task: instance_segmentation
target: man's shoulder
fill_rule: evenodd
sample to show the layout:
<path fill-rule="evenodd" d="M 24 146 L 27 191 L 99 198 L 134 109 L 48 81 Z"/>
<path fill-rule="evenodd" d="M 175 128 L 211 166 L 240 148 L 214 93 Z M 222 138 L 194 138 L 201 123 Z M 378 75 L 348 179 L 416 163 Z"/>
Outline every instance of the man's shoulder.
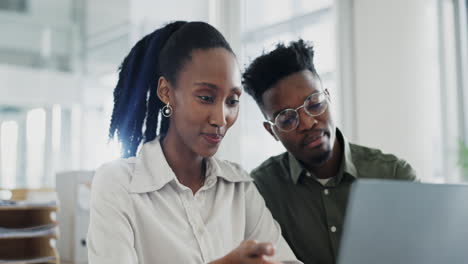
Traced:
<path fill-rule="evenodd" d="M 352 155 L 353 162 L 359 172 L 360 177 L 365 178 L 386 178 L 393 179 L 416 180 L 416 175 L 414 170 L 407 161 L 391 153 L 384 153 L 382 150 L 356 144 L 350 143 L 350 148 Z"/>
<path fill-rule="evenodd" d="M 262 163 L 251 171 L 251 175 L 256 181 L 265 179 L 266 177 L 270 178 L 276 178 L 285 174 L 288 163 L 288 152 L 284 152 L 284 153 L 271 157 L 262 162 Z"/>
<path fill-rule="evenodd" d="M 397 162 L 401 159 L 395 155 L 390 153 L 386 153 L 382 152 L 382 150 L 352 143 L 350 143 L 350 148 L 353 158 L 354 161 L 380 162 L 387 163 Z"/>
<path fill-rule="evenodd" d="M 284 153 L 268 158 L 257 167 L 251 171 L 250 175 L 254 180 L 255 185 L 265 200 L 271 211 L 274 210 L 281 200 L 280 197 L 283 197 L 288 188 L 285 186 L 290 186 L 289 157 L 288 152 L 284 152 Z"/>

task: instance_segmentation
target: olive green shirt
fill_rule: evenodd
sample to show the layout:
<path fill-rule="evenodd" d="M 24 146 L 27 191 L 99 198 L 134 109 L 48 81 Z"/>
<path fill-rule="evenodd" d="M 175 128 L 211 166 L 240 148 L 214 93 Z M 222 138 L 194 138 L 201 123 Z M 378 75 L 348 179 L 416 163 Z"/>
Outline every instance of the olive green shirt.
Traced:
<path fill-rule="evenodd" d="M 270 158 L 253 170 L 251 174 L 255 181 L 257 187 L 264 198 L 268 207 L 281 226 L 284 237 L 291 247 L 298 258 L 306 264 L 330 264 L 336 262 L 348 199 L 351 184 L 357 179 L 367 179 L 372 178 L 385 179 L 416 180 L 415 172 L 407 162 L 390 154 L 384 154 L 379 150 L 365 147 L 350 143 L 342 136 L 341 132 L 337 128 L 337 136 L 344 148 L 344 153 L 340 169 L 337 175 L 324 185 L 320 184 L 314 175 L 304 169 L 300 162 L 287 152 Z"/>

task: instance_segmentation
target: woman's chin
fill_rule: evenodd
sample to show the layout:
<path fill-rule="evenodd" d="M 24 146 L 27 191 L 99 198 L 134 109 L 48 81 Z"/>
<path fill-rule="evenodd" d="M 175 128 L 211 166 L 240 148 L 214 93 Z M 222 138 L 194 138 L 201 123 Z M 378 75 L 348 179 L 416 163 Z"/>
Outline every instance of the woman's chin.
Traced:
<path fill-rule="evenodd" d="M 217 153 L 218 149 L 218 147 L 212 147 L 208 148 L 206 147 L 202 147 L 204 148 L 200 148 L 198 152 L 199 155 L 205 158 L 209 158 L 213 156 Z"/>
<path fill-rule="evenodd" d="M 206 151 L 202 153 L 200 153 L 201 156 L 205 158 L 209 158 L 214 156 L 216 154 L 217 150 L 213 151 Z"/>

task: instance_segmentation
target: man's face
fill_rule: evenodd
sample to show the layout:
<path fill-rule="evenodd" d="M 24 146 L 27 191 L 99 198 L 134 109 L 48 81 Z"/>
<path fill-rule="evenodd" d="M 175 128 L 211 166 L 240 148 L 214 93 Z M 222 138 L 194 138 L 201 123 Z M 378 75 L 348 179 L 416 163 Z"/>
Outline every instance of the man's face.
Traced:
<path fill-rule="evenodd" d="M 264 126 L 274 138 L 281 141 L 285 148 L 299 160 L 311 166 L 319 166 L 331 158 L 336 135 L 336 128 L 331 114 L 329 105 L 327 105 L 325 111 L 317 116 L 312 116 L 307 113 L 304 107 L 297 110 L 299 119 L 299 122 L 296 128 L 288 132 L 282 131 L 278 126 L 265 122 Z M 320 80 L 316 77 L 308 70 L 304 70 L 290 75 L 282 79 L 275 84 L 262 95 L 263 105 L 263 111 L 268 120 L 274 122 L 278 114 L 286 109 L 295 109 L 303 105 L 305 100 L 312 94 L 317 93 L 324 92 Z M 325 91 L 326 99 L 323 103 L 330 104 L 329 93 Z"/>

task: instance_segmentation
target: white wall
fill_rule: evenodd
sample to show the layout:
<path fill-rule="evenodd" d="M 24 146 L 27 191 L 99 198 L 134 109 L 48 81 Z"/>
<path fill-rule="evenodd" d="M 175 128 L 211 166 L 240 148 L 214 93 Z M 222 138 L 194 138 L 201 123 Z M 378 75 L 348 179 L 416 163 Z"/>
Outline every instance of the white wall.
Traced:
<path fill-rule="evenodd" d="M 73 104 L 81 102 L 81 92 L 79 88 L 79 80 L 78 76 L 68 73 L 57 72 L 45 70 L 39 70 L 0 64 L 0 105 L 11 105 L 25 107 L 32 107 L 51 106 L 54 104 L 60 104 L 64 106 L 70 106 Z"/>
<path fill-rule="evenodd" d="M 176 20 L 201 21 L 209 21 L 209 11 L 208 0 L 199 0 L 195 1 L 189 0 L 167 1 L 157 0 L 137 0 L 135 1 L 130 1 L 130 6 L 129 13 L 130 19 L 134 25 L 139 25 L 141 33 L 149 33 L 167 23 Z"/>
<path fill-rule="evenodd" d="M 355 113 L 356 142 L 370 146 L 380 148 L 386 152 L 390 152 L 408 160 L 422 178 L 434 177 L 434 172 L 440 165 L 440 118 L 441 107 L 440 103 L 437 25 L 437 0 L 355 0 L 353 13 L 354 33 L 354 43 Z"/>

